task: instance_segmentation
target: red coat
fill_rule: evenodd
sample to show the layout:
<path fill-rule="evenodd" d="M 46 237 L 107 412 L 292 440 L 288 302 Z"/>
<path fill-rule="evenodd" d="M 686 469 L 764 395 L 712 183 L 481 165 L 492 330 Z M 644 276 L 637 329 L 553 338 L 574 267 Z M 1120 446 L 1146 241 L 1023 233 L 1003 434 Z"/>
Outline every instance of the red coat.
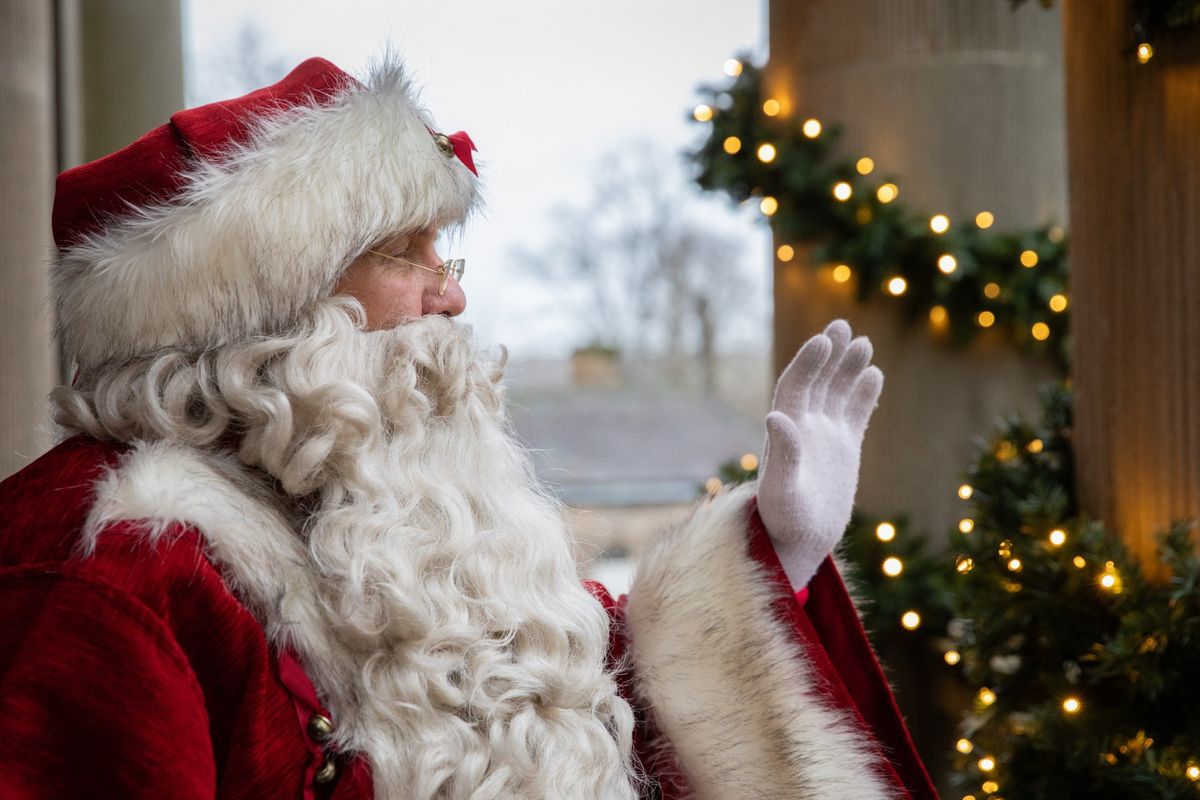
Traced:
<path fill-rule="evenodd" d="M 8 731 L 0 754 L 0 798 L 233 798 L 371 797 L 367 764 L 324 752 L 312 716 L 322 713 L 314 689 L 294 658 L 271 647 L 259 622 L 229 589 L 217 566 L 206 556 L 202 534 L 181 524 L 179 534 L 153 546 L 140 536 L 102 536 L 93 555 L 78 556 L 79 535 L 92 503 L 92 486 L 101 472 L 119 460 L 121 448 L 81 437 L 67 441 L 0 485 L 0 710 Z M 750 514 L 748 550 L 774 580 L 774 611 L 788 624 L 823 684 L 828 703 L 857 719 L 888 755 L 878 766 L 899 797 L 936 797 L 834 565 L 827 561 L 812 582 L 804 606 L 793 595 L 756 512 Z M 613 656 L 624 651 L 623 626 L 613 625 Z M 623 609 L 600 589 L 598 593 L 619 622 Z M 676 797 L 668 780 L 662 797 Z"/>

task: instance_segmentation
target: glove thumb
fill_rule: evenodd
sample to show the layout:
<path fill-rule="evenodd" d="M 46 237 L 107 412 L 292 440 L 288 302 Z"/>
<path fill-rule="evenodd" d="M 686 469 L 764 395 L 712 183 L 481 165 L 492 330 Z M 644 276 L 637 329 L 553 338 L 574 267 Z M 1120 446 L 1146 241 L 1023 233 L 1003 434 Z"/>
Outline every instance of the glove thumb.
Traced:
<path fill-rule="evenodd" d="M 767 457 L 772 462 L 778 461 L 776 466 L 782 467 L 790 474 L 800 463 L 801 434 L 796 424 L 785 412 L 773 411 L 766 416 L 767 440 Z"/>

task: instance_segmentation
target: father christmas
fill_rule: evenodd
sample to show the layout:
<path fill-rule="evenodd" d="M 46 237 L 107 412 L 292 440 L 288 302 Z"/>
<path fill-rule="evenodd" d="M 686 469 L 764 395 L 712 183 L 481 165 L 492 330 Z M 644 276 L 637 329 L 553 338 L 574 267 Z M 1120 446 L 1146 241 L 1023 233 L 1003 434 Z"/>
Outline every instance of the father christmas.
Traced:
<path fill-rule="evenodd" d="M 867 343 L 839 321 L 808 342 L 779 381 L 761 480 L 705 502 L 643 560 L 628 599 L 579 580 L 560 509 L 535 482 L 527 455 L 508 433 L 498 363 L 476 348 L 470 330 L 452 320 L 463 309 L 462 262 L 435 253 L 439 233 L 463 224 L 479 191 L 469 136 L 439 133 L 396 64 L 387 61 L 361 83 L 322 59 L 311 59 L 276 84 L 241 98 L 184 111 L 122 150 L 59 176 L 53 221 L 57 247 L 53 281 L 61 342 L 79 370 L 52 398 L 56 419 L 70 438 L 0 486 L 0 707 L 8 731 L 0 756 L 3 797 L 34 798 L 588 798 L 930 798 L 935 796 L 829 555 L 845 528 L 856 488 L 860 443 L 883 382 Z"/>

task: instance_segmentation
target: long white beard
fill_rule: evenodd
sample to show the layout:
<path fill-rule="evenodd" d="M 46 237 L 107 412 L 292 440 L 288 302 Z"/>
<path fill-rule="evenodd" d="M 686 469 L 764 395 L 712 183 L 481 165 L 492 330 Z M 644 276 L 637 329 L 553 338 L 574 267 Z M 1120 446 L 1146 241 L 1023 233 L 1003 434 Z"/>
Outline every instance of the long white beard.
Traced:
<path fill-rule="evenodd" d="M 323 652 L 310 654 L 326 702 L 339 722 L 336 744 L 368 755 L 378 798 L 635 798 L 631 754 L 632 714 L 604 667 L 608 643 L 608 615 L 580 583 L 558 506 L 538 489 L 527 454 L 508 432 L 498 382 L 501 367 L 481 361 L 467 330 L 436 316 L 386 332 L 360 332 L 336 300 L 314 312 L 313 323 L 295 335 L 233 345 L 192 358 L 172 353 L 89 378 L 87 390 L 59 394 L 59 421 L 71 428 L 118 439 L 163 438 L 207 446 L 240 432 L 239 460 L 270 475 L 305 513 L 297 516 L 313 574 Z"/>

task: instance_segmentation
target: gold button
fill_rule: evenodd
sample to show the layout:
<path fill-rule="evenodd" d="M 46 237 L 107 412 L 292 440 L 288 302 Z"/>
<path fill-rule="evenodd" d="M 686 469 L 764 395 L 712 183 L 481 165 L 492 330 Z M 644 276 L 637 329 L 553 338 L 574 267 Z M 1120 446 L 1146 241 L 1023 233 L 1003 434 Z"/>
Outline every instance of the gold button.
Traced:
<path fill-rule="evenodd" d="M 329 783 L 336 777 L 337 771 L 337 767 L 334 760 L 328 759 L 318 768 L 314 775 L 313 781 L 315 784 L 322 785 Z"/>
<path fill-rule="evenodd" d="M 332 721 L 326 716 L 319 714 L 315 714 L 310 717 L 307 727 L 308 734 L 314 739 L 318 741 L 323 741 L 329 738 L 334 732 L 334 727 Z"/>

